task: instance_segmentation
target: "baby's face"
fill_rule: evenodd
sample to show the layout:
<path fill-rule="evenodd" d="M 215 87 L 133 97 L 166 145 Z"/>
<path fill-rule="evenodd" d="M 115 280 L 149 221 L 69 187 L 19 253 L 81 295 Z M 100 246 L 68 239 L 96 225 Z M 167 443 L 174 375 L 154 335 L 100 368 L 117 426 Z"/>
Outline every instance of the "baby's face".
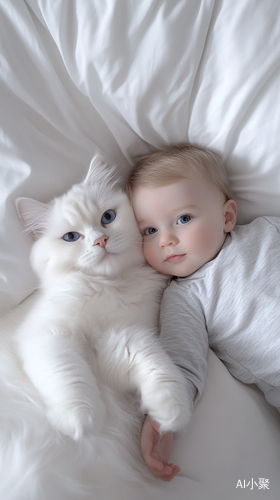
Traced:
<path fill-rule="evenodd" d="M 132 201 L 135 214 L 143 239 L 143 250 L 147 262 L 160 273 L 182 277 L 190 275 L 217 255 L 223 244 L 227 230 L 225 223 L 224 207 L 225 207 L 224 195 L 215 187 L 194 175 L 190 175 L 188 179 L 183 179 L 170 185 L 154 188 L 143 186 L 138 186 L 133 189 Z"/>

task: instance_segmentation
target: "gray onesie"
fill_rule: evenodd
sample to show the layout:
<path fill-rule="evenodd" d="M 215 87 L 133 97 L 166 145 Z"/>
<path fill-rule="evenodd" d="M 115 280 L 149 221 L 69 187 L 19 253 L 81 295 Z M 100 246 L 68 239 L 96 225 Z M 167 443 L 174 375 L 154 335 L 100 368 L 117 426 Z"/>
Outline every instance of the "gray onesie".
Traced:
<path fill-rule="evenodd" d="M 217 257 L 188 277 L 172 279 L 163 296 L 161 308 L 161 338 L 163 345 L 174 361 L 183 370 L 187 383 L 190 397 L 194 402 L 202 393 L 206 371 L 206 358 L 209 345 L 226 366 L 233 376 L 246 383 L 254 383 L 263 391 L 268 402 L 280 409 L 280 403 L 280 233 L 280 217 L 261 217 L 246 225 L 238 226 L 227 236 L 224 244 Z"/>

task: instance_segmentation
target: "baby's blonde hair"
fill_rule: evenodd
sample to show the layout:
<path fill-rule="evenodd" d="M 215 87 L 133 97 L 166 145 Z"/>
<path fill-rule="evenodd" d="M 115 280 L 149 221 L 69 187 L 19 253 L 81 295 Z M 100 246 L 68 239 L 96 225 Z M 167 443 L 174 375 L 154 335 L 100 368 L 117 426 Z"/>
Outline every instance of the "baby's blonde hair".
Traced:
<path fill-rule="evenodd" d="M 217 154 L 206 148 L 189 143 L 181 144 L 168 145 L 157 151 L 151 153 L 138 159 L 129 175 L 126 186 L 127 193 L 131 199 L 133 187 L 140 185 L 150 187 L 158 187 L 173 183 L 184 178 L 188 178 L 188 173 L 191 172 L 215 186 L 224 194 L 226 202 L 234 197 L 229 185 L 226 172 L 221 159 Z"/>

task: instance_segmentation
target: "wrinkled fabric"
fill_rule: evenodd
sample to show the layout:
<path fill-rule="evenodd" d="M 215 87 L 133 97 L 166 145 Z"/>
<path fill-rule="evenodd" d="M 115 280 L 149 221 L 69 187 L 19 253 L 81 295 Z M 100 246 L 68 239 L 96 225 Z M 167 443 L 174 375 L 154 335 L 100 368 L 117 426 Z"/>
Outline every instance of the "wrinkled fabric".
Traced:
<path fill-rule="evenodd" d="M 260 215 L 280 215 L 279 195 L 280 185 L 278 162 L 279 115 L 276 103 L 280 101 L 279 4 L 273 0 L 262 2 L 234 2 L 207 0 L 200 2 L 194 0 L 173 2 L 158 0 L 131 1 L 63 0 L 20 1 L 0 3 L 0 191 L 1 215 L 0 294 L 2 311 L 19 302 L 36 287 L 36 279 L 30 268 L 28 257 L 32 241 L 29 236 L 23 236 L 14 203 L 17 196 L 29 196 L 46 202 L 83 177 L 94 154 L 99 151 L 108 161 L 119 164 L 120 173 L 126 174 L 135 157 L 167 143 L 190 140 L 212 148 L 223 157 L 238 204 L 240 222 L 247 222 Z"/>

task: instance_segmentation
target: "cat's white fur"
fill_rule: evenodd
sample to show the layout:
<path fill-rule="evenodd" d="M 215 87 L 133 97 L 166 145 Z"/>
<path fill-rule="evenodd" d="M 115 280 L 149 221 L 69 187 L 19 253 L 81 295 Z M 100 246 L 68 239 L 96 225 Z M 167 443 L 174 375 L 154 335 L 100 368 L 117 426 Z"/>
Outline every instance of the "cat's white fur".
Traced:
<path fill-rule="evenodd" d="M 162 431 L 183 429 L 190 417 L 190 410 L 183 376 L 161 347 L 157 335 L 158 307 L 165 280 L 145 264 L 141 247 L 141 239 L 128 198 L 114 179 L 114 170 L 106 166 L 101 158 L 94 158 L 85 181 L 72 187 L 66 194 L 45 204 L 26 198 L 17 199 L 17 210 L 24 225 L 33 235 L 35 239 L 31 255 L 31 263 L 39 277 L 41 285 L 35 305 L 28 313 L 16 332 L 16 341 L 19 355 L 26 373 L 38 391 L 45 406 L 48 418 L 53 427 L 77 440 L 85 434 L 99 435 L 106 419 L 106 402 L 100 388 L 100 381 L 118 393 L 139 392 L 142 411 L 150 414 L 159 424 Z M 102 215 L 109 210 L 113 210 L 117 217 L 110 223 L 102 224 Z M 78 241 L 64 241 L 63 236 L 71 232 L 80 234 Z"/>

